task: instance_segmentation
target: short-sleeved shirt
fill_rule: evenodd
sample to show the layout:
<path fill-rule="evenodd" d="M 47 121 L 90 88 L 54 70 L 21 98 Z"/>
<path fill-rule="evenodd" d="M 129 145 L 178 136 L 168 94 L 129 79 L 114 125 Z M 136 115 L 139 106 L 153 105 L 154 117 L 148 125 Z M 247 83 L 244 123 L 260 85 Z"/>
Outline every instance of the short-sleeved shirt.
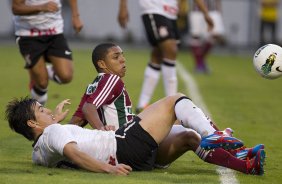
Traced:
<path fill-rule="evenodd" d="M 66 144 L 73 142 L 77 144 L 79 150 L 86 153 L 92 157 L 102 162 L 107 163 L 114 165 L 117 164 L 116 154 L 117 146 L 115 135 L 115 131 L 104 131 L 96 130 L 84 129 L 76 125 L 69 125 L 53 124 L 44 129 L 43 135 L 40 135 L 33 145 L 33 150 L 32 159 L 35 164 L 41 165 L 49 167 L 56 167 L 60 161 L 68 161 L 64 155 L 63 156 L 63 151 Z"/>
<path fill-rule="evenodd" d="M 83 105 L 86 103 L 90 103 L 96 106 L 100 119 L 104 125 L 112 125 L 118 128 L 124 124 L 130 122 L 133 118 L 134 114 L 132 112 L 132 104 L 123 82 L 119 76 L 112 74 L 99 73 L 98 75 L 91 84 L 89 84 L 86 90 L 81 99 L 81 101 L 74 115 L 81 118 L 85 120 L 85 117 L 82 111 Z"/>
<path fill-rule="evenodd" d="M 164 16 L 170 19 L 176 20 L 177 19 L 177 15 L 179 10 L 178 5 L 178 0 L 139 0 L 139 4 L 141 8 L 141 13 L 142 15 L 147 14 L 156 14 Z"/>
<path fill-rule="evenodd" d="M 58 6 L 59 10 L 55 12 L 41 12 L 37 14 L 31 15 L 15 15 L 13 18 L 15 26 L 15 35 L 18 36 L 35 36 L 54 35 L 63 33 L 63 19 L 61 13 L 61 9 L 62 5 L 60 0 L 54 0 L 52 1 L 58 4 Z M 25 0 L 25 4 L 28 5 L 40 5 L 49 2 L 49 0 Z"/>
<path fill-rule="evenodd" d="M 85 153 L 96 160 L 113 165 L 121 163 L 130 165 L 134 170 L 152 170 L 153 168 L 156 156 L 158 145 L 150 134 L 141 127 L 139 123 L 142 120 L 136 116 L 129 123 L 119 128 L 116 132 L 112 131 L 105 131 L 82 128 L 76 125 L 69 125 L 53 124 L 44 129 L 43 133 L 34 141 L 33 148 L 32 159 L 35 164 L 42 165 L 48 167 L 54 167 L 61 166 L 62 163 L 74 164 L 64 156 L 64 148 L 69 143 L 76 143 L 79 150 Z"/>

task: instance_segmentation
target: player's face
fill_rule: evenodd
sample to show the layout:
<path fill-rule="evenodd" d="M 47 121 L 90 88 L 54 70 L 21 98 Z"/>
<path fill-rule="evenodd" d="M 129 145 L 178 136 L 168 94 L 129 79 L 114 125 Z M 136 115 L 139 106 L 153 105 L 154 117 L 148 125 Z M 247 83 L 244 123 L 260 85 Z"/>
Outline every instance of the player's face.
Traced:
<path fill-rule="evenodd" d="M 34 108 L 35 118 L 36 116 L 36 121 L 38 125 L 39 126 L 43 128 L 44 128 L 50 125 L 55 123 L 54 118 L 54 117 L 51 110 L 44 107 L 39 103 L 37 102 Z"/>
<path fill-rule="evenodd" d="M 109 49 L 105 59 L 105 70 L 109 73 L 117 75 L 122 78 L 123 77 L 124 77 L 126 72 L 125 57 L 124 57 L 122 49 L 118 46 L 114 47 L 112 47 Z"/>

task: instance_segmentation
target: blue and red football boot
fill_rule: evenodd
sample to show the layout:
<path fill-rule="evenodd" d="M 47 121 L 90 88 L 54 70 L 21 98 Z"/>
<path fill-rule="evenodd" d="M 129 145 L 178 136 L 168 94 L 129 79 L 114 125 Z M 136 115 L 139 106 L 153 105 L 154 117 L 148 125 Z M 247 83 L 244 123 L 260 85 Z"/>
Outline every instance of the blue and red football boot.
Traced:
<path fill-rule="evenodd" d="M 249 148 L 243 147 L 239 148 L 235 156 L 239 159 L 244 160 L 251 159 L 256 156 L 257 152 L 262 149 L 264 149 L 264 145 L 263 144 L 259 144 L 251 148 Z"/>
<path fill-rule="evenodd" d="M 233 131 L 232 130 L 230 134 L 228 131 L 228 133 L 224 131 L 217 131 L 210 135 L 202 138 L 201 145 L 202 148 L 208 150 L 218 148 L 222 148 L 227 150 L 230 149 L 235 149 L 239 148 L 243 146 L 243 142 L 240 140 L 232 136 Z"/>
<path fill-rule="evenodd" d="M 248 174 L 257 175 L 263 175 L 264 173 L 265 154 L 265 151 L 262 149 L 261 149 L 257 151 L 256 156 L 252 159 L 251 160 L 247 159 L 246 168 L 247 166 L 247 172 Z"/>

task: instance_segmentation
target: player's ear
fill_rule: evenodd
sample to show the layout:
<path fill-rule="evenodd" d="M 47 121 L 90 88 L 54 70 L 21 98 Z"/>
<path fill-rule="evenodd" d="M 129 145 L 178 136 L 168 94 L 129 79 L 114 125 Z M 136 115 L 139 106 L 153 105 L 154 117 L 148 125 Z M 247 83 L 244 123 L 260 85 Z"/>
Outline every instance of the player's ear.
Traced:
<path fill-rule="evenodd" d="M 106 64 L 104 60 L 99 60 L 97 63 L 99 68 L 102 69 L 103 69 L 107 68 Z"/>
<path fill-rule="evenodd" d="M 39 124 L 35 121 L 33 120 L 28 120 L 27 123 L 28 126 L 32 128 L 33 128 L 37 125 Z"/>

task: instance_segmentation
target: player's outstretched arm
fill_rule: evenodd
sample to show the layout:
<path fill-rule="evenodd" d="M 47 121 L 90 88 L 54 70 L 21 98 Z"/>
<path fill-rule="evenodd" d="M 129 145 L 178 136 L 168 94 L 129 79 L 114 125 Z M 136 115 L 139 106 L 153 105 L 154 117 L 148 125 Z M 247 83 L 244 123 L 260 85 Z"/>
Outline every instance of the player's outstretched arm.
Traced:
<path fill-rule="evenodd" d="M 118 20 L 119 24 L 122 28 L 126 28 L 127 24 L 129 20 L 129 15 L 127 5 L 127 0 L 120 0 L 119 9 L 118 16 Z"/>
<path fill-rule="evenodd" d="M 80 18 L 80 14 L 79 13 L 77 0 L 69 0 L 69 4 L 71 9 L 72 17 L 72 21 L 73 27 L 75 31 L 75 33 L 79 33 L 83 27 L 83 24 Z"/>
<path fill-rule="evenodd" d="M 85 103 L 83 106 L 82 110 L 85 117 L 88 122 L 91 126 L 92 128 L 100 130 L 105 130 L 105 128 L 99 117 L 97 110 L 97 107 L 94 105 L 90 103 Z"/>
<path fill-rule="evenodd" d="M 79 150 L 76 143 L 72 142 L 67 144 L 66 144 L 64 148 L 63 153 L 66 157 L 72 161 L 81 168 L 89 171 L 101 173 L 108 173 L 118 175 L 128 175 L 132 170 L 133 169 L 129 166 L 124 164 L 118 164 L 115 166 L 113 166 L 109 164 L 101 162 L 91 157 L 87 154 Z"/>
<path fill-rule="evenodd" d="M 12 3 L 12 11 L 14 15 L 30 15 L 37 14 L 40 12 L 57 12 L 59 9 L 58 4 L 52 1 L 50 1 L 46 3 L 39 5 L 26 5 L 25 0 L 13 0 Z"/>
<path fill-rule="evenodd" d="M 199 8 L 202 12 L 204 15 L 205 20 L 208 25 L 208 31 L 211 31 L 213 29 L 214 25 L 214 23 L 212 19 L 209 15 L 208 10 L 206 6 L 207 5 L 205 5 L 203 0 L 195 0 L 195 1 L 197 4 Z"/>

